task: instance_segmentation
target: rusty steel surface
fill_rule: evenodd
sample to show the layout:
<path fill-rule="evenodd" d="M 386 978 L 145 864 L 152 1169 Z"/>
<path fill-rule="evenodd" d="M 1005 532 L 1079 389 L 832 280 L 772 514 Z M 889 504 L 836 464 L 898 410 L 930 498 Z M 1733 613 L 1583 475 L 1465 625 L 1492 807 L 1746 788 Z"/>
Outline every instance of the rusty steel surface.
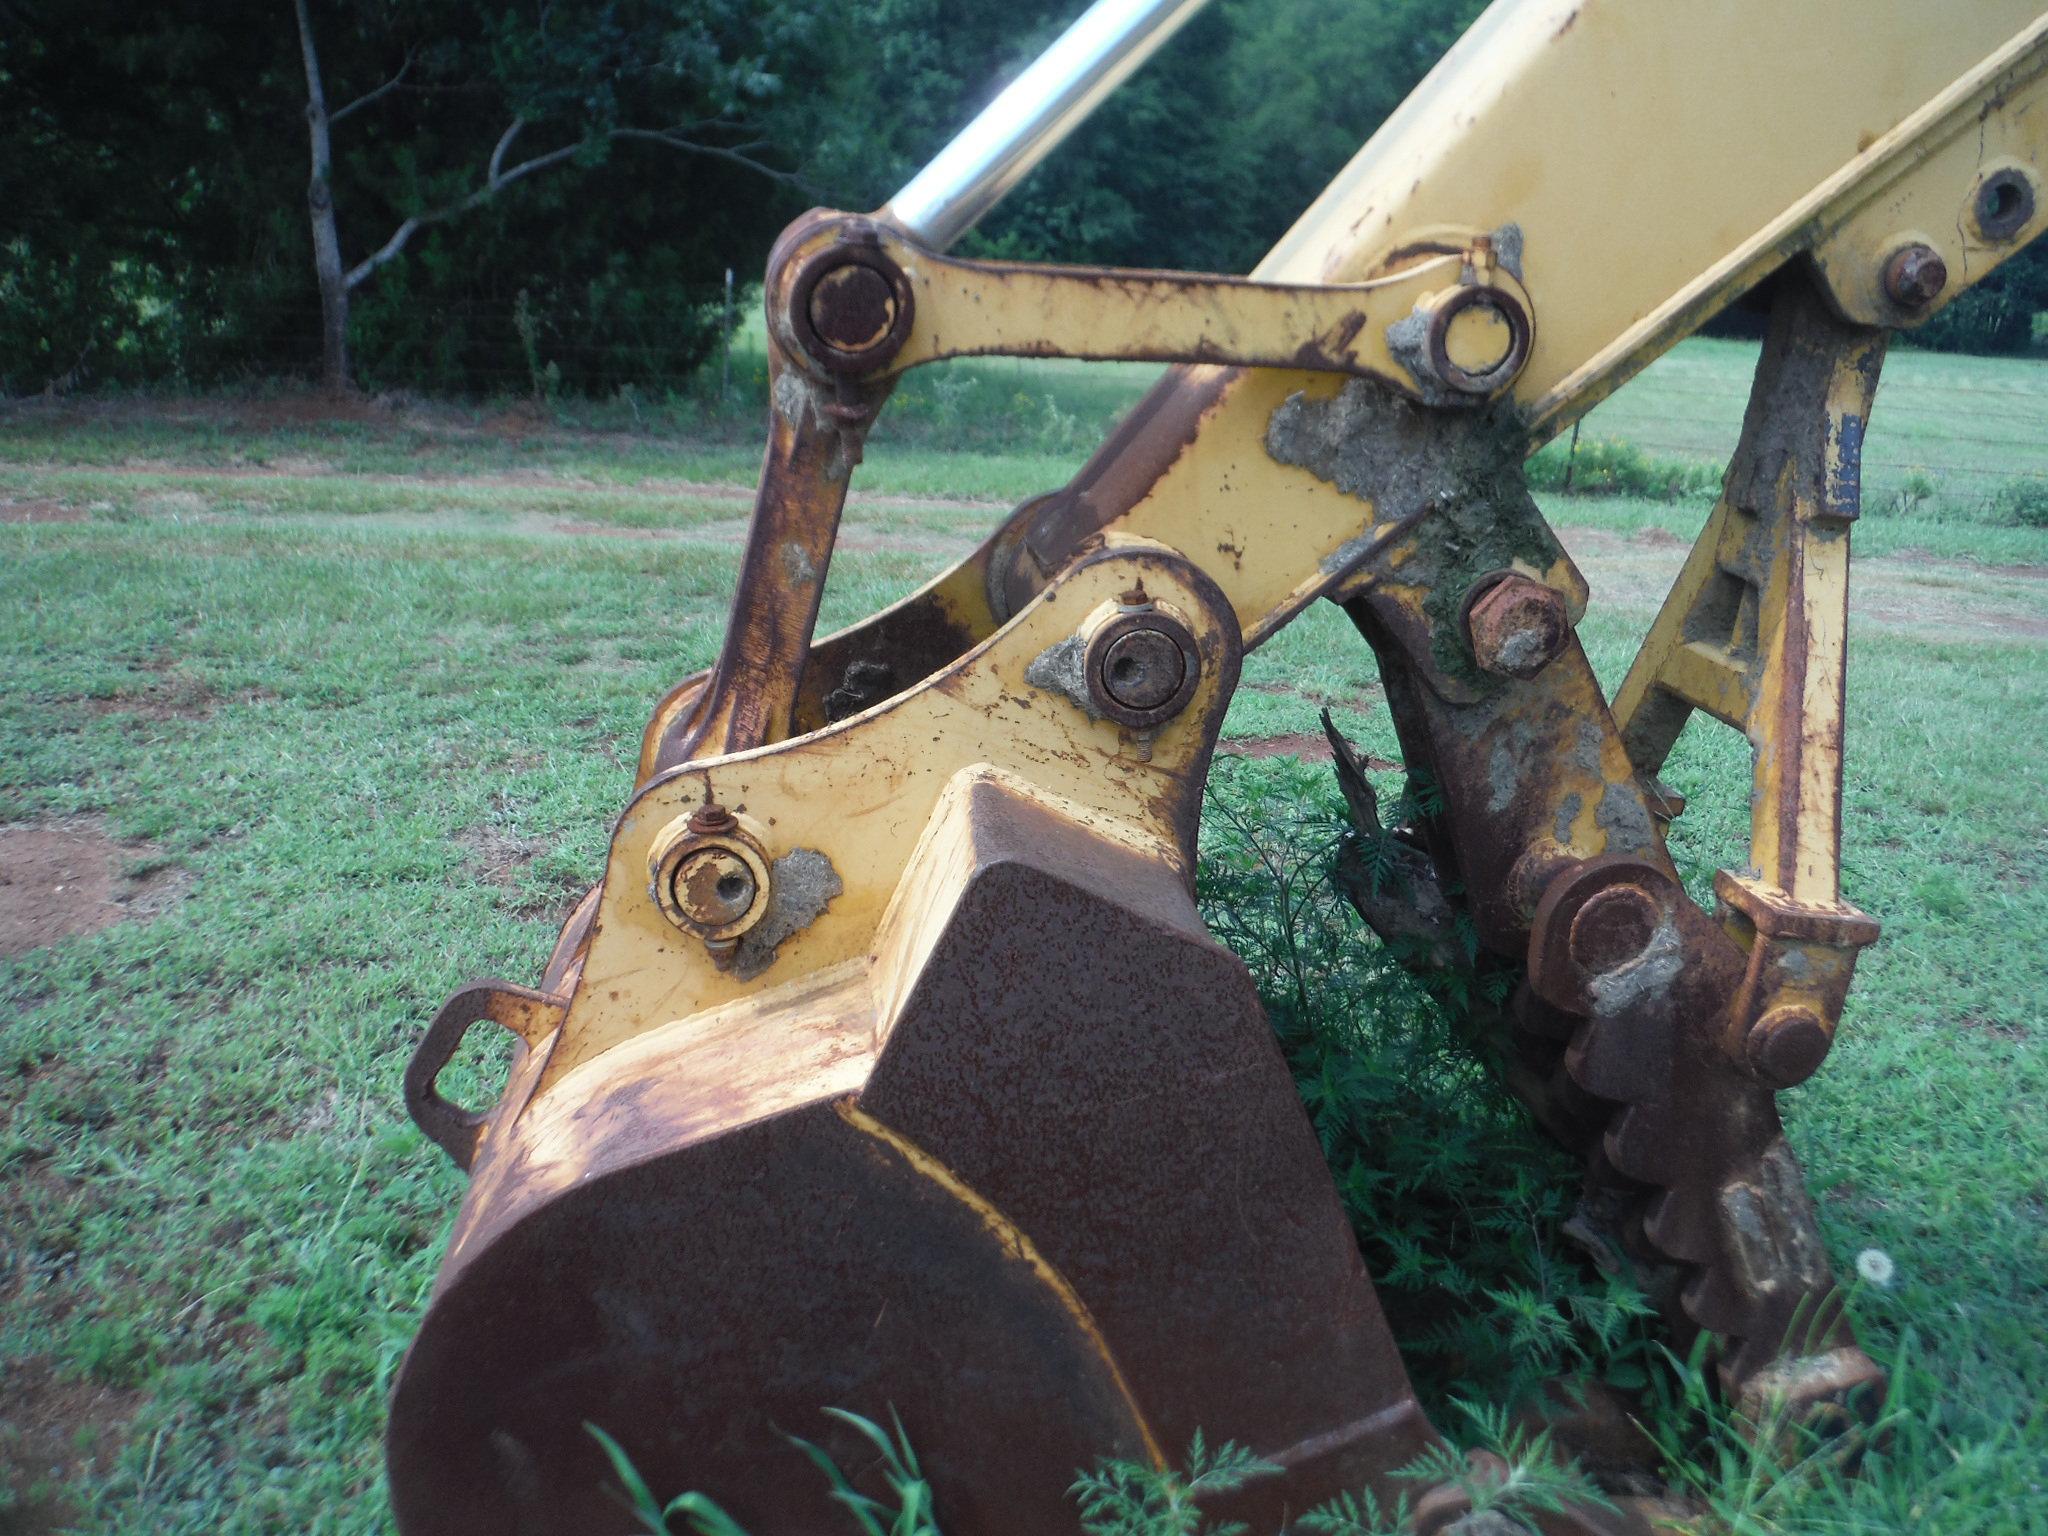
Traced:
<path fill-rule="evenodd" d="M 464 1229 L 395 1393 L 389 1439 L 398 1518 L 408 1534 L 585 1530 L 612 1517 L 602 1456 L 582 1425 L 606 1427 L 656 1487 L 701 1489 L 757 1530 L 815 1529 L 834 1507 L 782 1433 L 819 1434 L 844 1456 L 857 1446 L 816 1411 L 833 1403 L 899 1413 L 954 1529 L 1035 1531 L 1064 1528 L 1072 1471 L 1107 1453 L 1160 1464 L 1197 1431 L 1255 1446 L 1287 1469 L 1231 1501 L 1230 1513 L 1271 1525 L 1342 1490 L 1398 1491 L 1390 1473 L 1439 1440 L 1415 1402 L 1279 1050 L 1242 965 L 1203 931 L 1177 863 L 1111 842 L 1018 784 L 976 774 L 958 781 L 911 882 L 939 882 L 952 898 L 937 920 L 907 910 L 881 947 L 914 955 L 882 1011 L 864 987 L 728 1015 L 633 1054 L 594 1061 L 574 1104 L 493 1148 L 489 1202 Z M 1560 1531 L 1640 1529 L 1591 1512 Z M 1463 1506 L 1438 1496 L 1442 1524 Z"/>
<path fill-rule="evenodd" d="M 1320 597 L 1341 603 L 1376 656 L 1404 766 L 1433 791 L 1417 825 L 1386 828 L 1358 756 L 1330 729 L 1342 790 L 1361 837 L 1391 844 L 1403 881 L 1383 890 L 1354 841 L 1333 876 L 1388 942 L 1439 965 L 1478 962 L 1507 986 L 1471 1020 L 1544 1125 L 1587 1163 L 1576 1232 L 1599 1263 L 1634 1274 L 1683 1341 L 1705 1335 L 1722 1391 L 1752 1426 L 1783 1408 L 1824 1428 L 1871 1416 L 1886 1384 L 1851 1329 L 1777 1101 L 1824 1062 L 1871 919 L 1842 895 L 1840 811 L 1849 539 L 1886 327 L 1919 325 L 2048 226 L 2038 192 L 2048 137 L 2048 21 L 2022 0 L 1984 0 L 1955 14 L 1883 0 L 1852 30 L 1813 8 L 1736 0 L 1735 11 L 1503 0 L 1354 161 L 1252 277 L 952 261 L 935 227 L 819 209 L 790 225 L 768 264 L 769 443 L 721 655 L 656 705 L 600 881 L 565 921 L 539 990 L 482 982 L 449 999 L 406 1073 L 407 1107 L 472 1181 L 389 1420 L 390 1486 L 404 1533 L 591 1532 L 619 1522 L 589 1421 L 615 1435 L 662 1496 L 695 1487 L 762 1532 L 816 1529 L 830 1502 L 780 1432 L 810 1434 L 876 1490 L 861 1444 L 821 1410 L 900 1414 L 954 1530 L 1070 1530 L 1072 1474 L 1105 1454 L 1163 1463 L 1199 1428 L 1283 1465 L 1213 1511 L 1273 1527 L 1327 1493 L 1371 1487 L 1438 1437 L 1415 1402 L 1307 1123 L 1243 967 L 1204 934 L 1191 901 L 1202 790 L 1244 656 Z M 1175 364 L 1071 481 L 1023 504 L 955 567 L 867 622 L 813 635 L 850 480 L 895 376 L 946 357 L 992 355 L 1157 359 Z M 1740 443 L 1717 505 L 1611 707 L 1575 634 L 1590 594 L 1525 485 L 1527 453 L 1765 277 L 1774 309 Z M 1755 750 L 1749 860 L 1716 876 L 1712 911 L 1688 897 L 1664 841 L 1683 804 L 1656 776 L 1691 713 L 1743 730 Z M 488 1022 L 519 1037 L 505 1089 L 487 1113 L 448 1104 L 435 1085 L 471 1026 Z M 1454 1527 L 1470 1504 L 1445 1486 L 1413 1505 L 1417 1536 Z M 1572 1511 L 1545 1532 L 1643 1532 L 1644 1512 Z"/>

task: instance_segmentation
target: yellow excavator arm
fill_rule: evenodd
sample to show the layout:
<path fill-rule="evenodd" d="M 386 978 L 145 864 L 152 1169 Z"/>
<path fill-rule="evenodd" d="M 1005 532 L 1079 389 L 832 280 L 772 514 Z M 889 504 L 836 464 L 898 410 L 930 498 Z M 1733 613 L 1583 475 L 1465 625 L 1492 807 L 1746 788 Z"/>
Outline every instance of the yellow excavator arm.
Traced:
<path fill-rule="evenodd" d="M 1867 1418 L 1884 1384 L 1849 1327 L 1775 1099 L 1822 1065 L 1871 919 L 1841 898 L 1838 875 L 1847 580 L 1861 447 L 1889 331 L 1918 325 L 2037 235 L 2048 146 L 2048 20 L 2036 0 L 1648 5 L 1622 0 L 1498 0 L 1248 278 L 963 261 L 945 251 L 1201 0 L 1104 0 L 878 213 L 812 212 L 783 234 L 766 266 L 770 438 L 721 658 L 659 702 L 600 883 L 570 916 L 538 989 L 485 981 L 456 993 L 432 1024 L 406 1078 L 413 1115 L 473 1180 L 391 1410 L 389 1477 L 406 1536 L 602 1528 L 608 1465 L 584 1424 L 605 1425 L 656 1487 L 699 1487 L 758 1532 L 818 1528 L 826 1494 L 783 1477 L 779 1430 L 829 1405 L 901 1417 L 953 1527 L 974 1532 L 1071 1529 L 1070 1477 L 1105 1454 L 1155 1462 L 1199 1428 L 1282 1467 L 1217 1509 L 1272 1529 L 1336 1491 L 1375 1488 L 1439 1439 L 1413 1394 L 1249 976 L 1202 928 L 1191 894 L 1201 791 L 1242 658 L 1318 598 L 1342 604 L 1376 655 L 1407 770 L 1435 788 L 1407 889 L 1352 893 L 1375 929 L 1405 935 L 1455 909 L 1516 988 L 1480 1019 L 1543 1125 L 1586 1158 L 1588 1208 L 1683 1340 L 1707 1336 L 1722 1389 L 1744 1412 Z M 978 355 L 1151 359 L 1174 365 L 1070 483 L 1021 505 L 974 553 L 904 601 L 835 636 L 812 634 L 850 477 L 901 372 Z M 1620 691 L 1606 697 L 1575 638 L 1587 587 L 1525 488 L 1523 459 L 1732 302 L 1756 290 L 1772 311 L 1748 413 L 1720 498 Z M 1749 861 L 1717 874 L 1711 910 L 1687 896 L 1664 844 L 1681 802 L 1656 776 L 1694 711 L 1744 731 L 1754 748 Z M 468 1028 L 487 1019 L 519 1037 L 517 1064 L 489 1114 L 458 1111 L 434 1087 Z M 1418 1501 L 1414 1529 L 1444 1530 L 1471 1508 L 1453 1482 Z M 1557 1531 L 1645 1531 L 1627 1506 L 1557 1516 Z M 1341 740 L 1336 763 L 1356 816 L 1377 826 L 1373 795 Z"/>

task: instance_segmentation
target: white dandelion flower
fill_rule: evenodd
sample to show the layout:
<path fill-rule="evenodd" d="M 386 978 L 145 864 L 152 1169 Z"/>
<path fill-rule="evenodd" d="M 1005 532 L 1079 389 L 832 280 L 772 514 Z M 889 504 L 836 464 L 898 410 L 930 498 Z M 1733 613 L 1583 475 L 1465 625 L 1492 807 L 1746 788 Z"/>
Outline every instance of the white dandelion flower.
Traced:
<path fill-rule="evenodd" d="M 1856 1273 L 1865 1281 L 1880 1288 L 1889 1287 L 1895 1273 L 1895 1265 L 1890 1255 L 1881 1249 L 1867 1248 L 1858 1254 L 1855 1261 Z"/>

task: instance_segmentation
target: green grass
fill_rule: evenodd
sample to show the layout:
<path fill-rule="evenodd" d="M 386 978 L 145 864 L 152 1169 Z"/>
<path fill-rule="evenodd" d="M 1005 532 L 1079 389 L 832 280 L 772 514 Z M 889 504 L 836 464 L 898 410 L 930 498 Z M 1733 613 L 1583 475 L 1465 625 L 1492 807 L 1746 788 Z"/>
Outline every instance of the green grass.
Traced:
<path fill-rule="evenodd" d="M 474 975 L 536 976 L 566 902 L 596 874 L 652 701 L 717 647 L 755 455 L 735 425 L 681 443 L 601 412 L 575 427 L 402 402 L 331 424 L 285 400 L 8 408 L 0 420 L 0 509 L 81 520 L 0 523 L 0 825 L 99 816 L 135 866 L 170 866 L 185 894 L 162 915 L 0 961 L 0 1451 L 20 1531 L 62 1503 L 86 1532 L 382 1531 L 379 1439 L 384 1391 L 428 1290 L 462 1181 L 404 1120 L 398 1077 L 439 997 Z M 2048 530 L 1992 522 L 1989 492 L 1935 509 L 1875 506 L 1861 529 L 1849 726 L 1847 894 L 1882 919 L 1829 1068 L 1788 1103 L 1837 1260 L 1877 1246 L 1897 1260 L 1897 1279 L 1856 1302 L 1872 1346 L 1889 1357 L 1912 1335 L 1911 1422 L 1863 1484 L 1785 1522 L 1787 1531 L 2028 1531 L 2048 1500 L 2048 791 L 2039 743 L 2048 737 Z M 1049 414 L 1003 439 L 1002 391 L 1098 426 L 1130 397 L 1129 375 L 1091 379 L 991 366 L 991 416 L 907 427 L 863 468 L 824 622 L 843 624 L 913 586 L 1022 496 L 1059 482 L 1088 448 Z M 1597 594 L 1583 637 L 1611 687 L 1705 509 L 1698 501 L 1547 500 Z M 1394 757 L 1369 654 L 1336 611 L 1317 609 L 1252 658 L 1226 733 L 1235 741 L 1312 731 L 1319 700 L 1370 750 Z M 1871 444 L 1951 475 L 2043 467 L 2048 441 L 1987 457 L 1952 441 L 1977 430 L 1963 405 L 1917 436 L 1884 416 L 1917 375 L 2021 393 L 2044 388 L 2021 366 L 1900 355 Z M 1747 756 L 1732 732 L 1694 730 L 1670 773 L 1691 799 L 1676 848 L 1695 890 L 1742 845 Z M 1730 384 L 1741 349 L 1692 343 L 1602 410 L 1656 453 L 1709 452 L 1731 420 L 1704 410 L 1667 443 L 1647 435 L 1659 391 Z"/>

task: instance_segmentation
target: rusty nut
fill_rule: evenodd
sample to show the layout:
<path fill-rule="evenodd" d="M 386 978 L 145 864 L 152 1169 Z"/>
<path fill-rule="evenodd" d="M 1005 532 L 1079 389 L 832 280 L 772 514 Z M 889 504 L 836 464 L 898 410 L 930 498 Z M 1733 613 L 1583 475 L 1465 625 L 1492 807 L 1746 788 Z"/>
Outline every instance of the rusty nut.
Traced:
<path fill-rule="evenodd" d="M 656 839 L 650 859 L 650 892 L 658 906 L 674 925 L 713 944 L 735 940 L 759 922 L 768 909 L 769 865 L 757 841 L 736 818 L 711 806 L 669 825 Z"/>
<path fill-rule="evenodd" d="M 1884 288 L 1888 299 L 1904 308 L 1916 310 L 1928 307 L 1940 296 L 1948 283 L 1948 272 L 1945 261 L 1937 251 L 1922 242 L 1902 247 L 1889 258 L 1884 271 Z"/>
<path fill-rule="evenodd" d="M 1520 575 L 1508 574 L 1490 580 L 1469 603 L 1466 614 L 1467 639 L 1477 665 L 1488 674 L 1520 680 L 1536 678 L 1566 647 L 1572 632 L 1564 597 L 1553 588 Z"/>

